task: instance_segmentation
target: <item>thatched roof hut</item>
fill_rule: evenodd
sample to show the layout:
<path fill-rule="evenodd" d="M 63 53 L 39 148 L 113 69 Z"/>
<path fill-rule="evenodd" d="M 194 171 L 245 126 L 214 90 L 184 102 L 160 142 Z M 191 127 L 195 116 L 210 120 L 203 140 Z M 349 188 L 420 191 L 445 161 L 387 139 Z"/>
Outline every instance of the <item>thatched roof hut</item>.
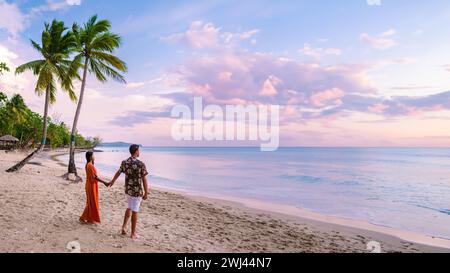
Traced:
<path fill-rule="evenodd" d="M 19 142 L 19 139 L 18 139 L 13 136 L 9 135 L 5 135 L 5 136 L 0 137 L 0 142 L 6 142 L 15 143 Z"/>
<path fill-rule="evenodd" d="M 10 135 L 6 135 L 1 137 L 0 138 L 0 149 L 12 150 L 16 148 L 17 148 L 17 144 L 20 142 L 19 139 L 16 138 Z"/>

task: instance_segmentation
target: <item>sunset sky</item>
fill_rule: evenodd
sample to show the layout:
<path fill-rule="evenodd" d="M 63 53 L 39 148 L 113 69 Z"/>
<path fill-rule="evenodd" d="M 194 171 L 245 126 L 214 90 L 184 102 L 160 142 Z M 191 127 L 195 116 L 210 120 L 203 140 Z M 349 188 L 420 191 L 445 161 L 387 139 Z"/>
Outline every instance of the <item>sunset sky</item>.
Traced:
<path fill-rule="evenodd" d="M 83 0 L 11 1 L 0 0 L 0 62 L 6 62 L 13 70 L 20 64 L 39 58 L 28 39 L 39 41 L 44 23 L 54 18 L 65 21 L 69 27 L 74 22 L 82 23 L 95 14 L 112 22 L 113 30 L 122 36 L 124 45 L 115 53 L 128 63 L 127 85 L 111 81 L 103 85 L 93 78 L 88 79 L 87 95 L 79 125 L 79 132 L 85 135 L 100 136 L 106 141 L 125 141 L 153 145 L 179 145 L 170 136 L 171 125 L 170 110 L 176 104 L 190 104 L 194 96 L 202 96 L 205 104 L 268 104 L 281 106 L 281 146 L 450 146 L 450 39 L 450 0 L 369 0 L 303 0 L 267 1 L 263 0 L 175 1 L 155 1 L 133 0 L 127 1 Z M 9 95 L 21 93 L 32 110 L 43 112 L 43 99 L 34 94 L 35 77 L 29 73 L 17 76 L 10 72 L 0 77 L 0 89 Z M 71 125 L 76 105 L 61 91 L 50 111 L 52 117 Z M 212 143 L 183 143 L 187 145 L 208 145 Z M 231 142 L 213 145 L 235 145 Z"/>

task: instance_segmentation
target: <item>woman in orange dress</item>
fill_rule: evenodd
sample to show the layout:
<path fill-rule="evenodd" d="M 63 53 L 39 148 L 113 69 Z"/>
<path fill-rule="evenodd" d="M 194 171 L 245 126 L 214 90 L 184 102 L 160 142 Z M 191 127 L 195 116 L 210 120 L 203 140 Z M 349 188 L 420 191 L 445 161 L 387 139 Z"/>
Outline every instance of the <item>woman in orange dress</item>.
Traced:
<path fill-rule="evenodd" d="M 90 151 L 86 153 L 86 157 L 87 163 L 85 169 L 87 178 L 85 188 L 87 200 L 85 209 L 80 219 L 81 223 L 97 224 L 101 224 L 100 216 L 99 199 L 98 186 L 98 182 L 102 183 L 106 186 L 109 184 L 99 179 L 97 175 L 97 171 L 94 165 L 95 159 L 93 152 Z"/>

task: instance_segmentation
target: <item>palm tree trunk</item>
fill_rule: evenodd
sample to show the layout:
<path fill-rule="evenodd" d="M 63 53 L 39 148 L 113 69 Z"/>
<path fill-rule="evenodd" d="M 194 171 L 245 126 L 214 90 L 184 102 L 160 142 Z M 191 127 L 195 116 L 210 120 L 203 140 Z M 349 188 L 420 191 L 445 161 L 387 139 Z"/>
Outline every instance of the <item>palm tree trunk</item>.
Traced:
<path fill-rule="evenodd" d="M 48 126 L 48 114 L 50 99 L 50 90 L 51 89 L 47 88 L 46 93 L 45 105 L 44 116 L 43 131 L 41 143 L 40 147 L 40 151 L 43 151 L 45 147 L 46 143 Z"/>
<path fill-rule="evenodd" d="M 68 173 L 64 177 L 68 178 L 69 173 L 70 174 L 74 174 L 77 178 L 78 181 L 80 179 L 77 174 L 77 170 L 75 162 L 75 137 L 77 132 L 77 128 L 79 117 L 81 111 L 84 95 L 85 90 L 89 59 L 90 58 L 86 58 L 84 65 L 84 69 L 82 83 L 79 98 L 75 116 L 74 121 L 72 127 L 70 147 L 69 158 Z"/>
<path fill-rule="evenodd" d="M 27 163 L 37 155 L 42 152 L 44 148 L 46 143 L 47 133 L 48 115 L 48 111 L 50 100 L 50 89 L 51 88 L 47 87 L 46 92 L 45 104 L 43 122 L 43 132 L 41 144 L 37 149 L 20 162 L 7 170 L 7 172 L 14 172 L 18 171 L 24 167 Z"/>

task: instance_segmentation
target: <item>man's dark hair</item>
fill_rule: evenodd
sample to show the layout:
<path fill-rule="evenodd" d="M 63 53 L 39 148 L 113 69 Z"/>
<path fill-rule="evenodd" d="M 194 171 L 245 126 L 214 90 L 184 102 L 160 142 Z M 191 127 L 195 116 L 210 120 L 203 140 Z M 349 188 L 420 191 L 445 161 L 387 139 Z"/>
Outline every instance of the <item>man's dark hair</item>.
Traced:
<path fill-rule="evenodd" d="M 138 145 L 134 144 L 130 146 L 129 151 L 132 156 L 134 154 L 139 150 L 140 146 Z"/>

